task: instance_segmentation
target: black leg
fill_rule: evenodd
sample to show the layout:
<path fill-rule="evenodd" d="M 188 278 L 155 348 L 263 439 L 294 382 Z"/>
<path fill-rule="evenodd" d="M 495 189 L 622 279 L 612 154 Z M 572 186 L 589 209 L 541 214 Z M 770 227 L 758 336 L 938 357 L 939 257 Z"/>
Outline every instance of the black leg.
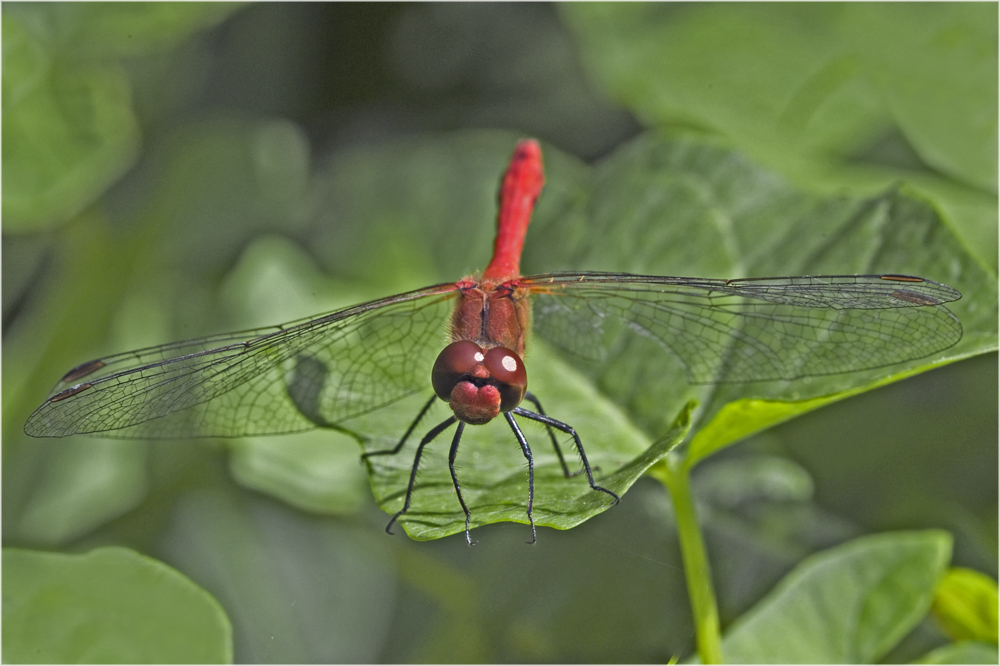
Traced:
<path fill-rule="evenodd" d="M 509 421 L 512 421 L 511 413 L 519 415 L 555 428 L 572 436 L 584 466 L 589 482 L 591 489 L 598 490 L 604 492 L 610 495 L 614 498 L 614 505 L 620 501 L 620 497 L 613 492 L 596 484 L 581 441 L 575 430 L 567 424 L 544 415 L 535 413 L 524 409 L 520 407 L 516 407 L 511 412 L 507 414 Z"/>
<path fill-rule="evenodd" d="M 419 423 L 429 410 L 437 396 L 435 395 L 425 404 L 400 440 L 394 448 L 363 453 L 360 459 L 365 460 L 370 456 L 392 454 L 396 454 L 400 450 Z"/>
<path fill-rule="evenodd" d="M 466 517 L 465 524 L 465 529 L 468 545 L 473 545 L 470 533 L 470 524 L 471 514 L 465 503 L 461 492 L 454 465 L 461 437 L 464 429 L 465 423 L 460 420 L 449 453 L 449 467 L 458 498 Z"/>
<path fill-rule="evenodd" d="M 534 544 L 536 541 L 536 529 L 533 520 L 533 458 L 526 439 L 520 429 L 510 412 L 506 412 L 504 415 L 520 444 L 523 452 L 528 462 L 529 474 L 529 488 L 527 514 L 532 532 L 532 539 L 528 544 Z"/>
<path fill-rule="evenodd" d="M 434 439 L 451 425 L 456 422 L 457 418 L 453 416 L 448 419 L 437 426 L 427 433 L 418 445 L 415 456 L 405 497 L 403 508 L 393 516 L 386 527 L 386 532 L 392 535 L 391 527 L 401 515 L 403 515 L 409 508 L 413 489 L 420 459 L 424 446 Z"/>
<path fill-rule="evenodd" d="M 571 473 L 566 463 L 562 452 L 551 426 L 546 423 L 546 429 L 556 452 L 565 477 L 570 478 L 580 473 L 580 472 Z M 534 404 L 539 414 L 545 417 L 545 412 L 536 396 L 530 392 L 526 392 L 524 398 Z"/>

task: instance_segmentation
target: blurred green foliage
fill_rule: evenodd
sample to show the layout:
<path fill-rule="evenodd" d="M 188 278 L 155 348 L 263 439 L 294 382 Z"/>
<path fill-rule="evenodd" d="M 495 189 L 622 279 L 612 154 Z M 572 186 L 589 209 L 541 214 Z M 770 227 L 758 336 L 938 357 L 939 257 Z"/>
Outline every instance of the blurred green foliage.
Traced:
<path fill-rule="evenodd" d="M 166 563 L 215 596 L 232 623 L 233 656 L 241 662 L 663 661 L 691 652 L 693 634 L 670 509 L 660 486 L 640 479 L 619 506 L 566 533 L 543 529 L 532 549 L 520 524 L 479 528 L 473 550 L 459 537 L 421 543 L 382 534 L 387 515 L 375 508 L 353 442 L 327 433 L 224 443 L 27 439 L 20 428 L 57 378 L 83 359 L 181 338 L 274 323 L 461 276 L 482 267 L 489 252 L 497 178 L 516 137 L 532 135 L 544 141 L 548 181 L 524 258 L 527 272 L 575 268 L 724 276 L 797 273 L 810 244 L 847 248 L 838 257 L 866 267 L 870 246 L 828 243 L 830 208 L 877 200 L 897 215 L 896 249 L 872 270 L 923 271 L 964 291 L 957 307 L 967 335 L 948 360 L 996 349 L 996 5 L 560 5 L 488 5 L 7 3 L 3 5 L 3 504 L 4 546 L 107 556 L 98 546 L 125 546 Z M 704 460 L 692 479 L 726 628 L 800 564 L 785 585 L 803 584 L 804 557 L 873 531 L 943 528 L 954 537 L 953 562 L 997 577 L 997 365 L 993 355 L 942 368 L 819 410 Z M 574 393 L 589 393 L 647 427 L 658 403 L 668 404 L 658 423 L 670 423 L 691 393 L 681 378 L 644 375 L 637 362 L 600 382 L 578 377 L 579 386 L 545 386 L 566 419 L 595 420 L 598 411 L 568 403 Z M 4 551 L 4 659 L 30 660 L 6 651 L 66 622 L 54 609 L 19 626 L 29 581 L 78 583 L 86 574 L 65 572 L 31 576 L 22 550 Z M 901 645 L 864 653 L 892 660 L 996 657 L 987 644 L 953 644 L 935 623 L 913 616 Z M 693 181 L 652 169 L 642 158 L 679 138 L 716 165 Z M 177 660 L 136 630 L 118 641 L 121 660 Z M 680 230 L 682 210 L 727 211 L 738 228 L 706 239 L 698 217 Z M 780 251 L 765 242 L 796 209 L 801 222 Z M 703 415 L 745 396 L 724 390 L 701 396 Z M 852 384 L 789 387 L 810 397 L 878 380 L 877 372 Z M 712 205 L 699 208 L 681 198 L 707 184 Z M 776 616 L 767 598 L 746 618 Z M 184 588 L 170 571 L 165 595 Z M 515 446 L 508 459 L 514 472 L 524 463 Z M 475 467 L 476 444 L 469 441 L 466 468 Z M 739 217 L 756 195 L 766 205 Z M 714 439 L 713 451 L 747 430 Z M 867 592 L 869 602 L 904 598 Z M 196 658 L 227 660 L 224 650 Z"/>
<path fill-rule="evenodd" d="M 105 3 L 57 4 L 35 7 L 15 2 L 5 7 L 3 15 L 4 68 L 3 85 L 3 160 L 5 167 L 3 205 L 4 230 L 14 231 L 61 225 L 98 199 L 138 158 L 140 127 L 132 109 L 130 81 L 118 58 L 140 56 L 171 48 L 205 26 L 216 23 L 237 8 L 231 4 L 166 3 L 114 5 Z"/>
<path fill-rule="evenodd" d="M 949 635 L 956 640 L 973 640 L 996 644 L 998 637 L 998 594 L 996 581 L 978 571 L 962 568 L 952 568 L 943 578 L 936 589 L 933 610 L 935 618 L 939 621 Z"/>
<path fill-rule="evenodd" d="M 82 556 L 3 549 L 5 584 L 3 639 L 5 660 L 17 663 L 151 663 L 222 663 L 232 660 L 232 630 L 227 616 L 216 600 L 185 577 L 161 563 L 123 548 L 100 548 Z"/>
<path fill-rule="evenodd" d="M 573 3 L 562 8 L 580 43 L 583 61 L 611 93 L 650 126 L 687 125 L 720 134 L 764 164 L 780 171 L 799 184 L 828 192 L 843 188 L 871 192 L 902 179 L 935 199 L 983 259 L 996 269 L 997 117 L 997 8 L 980 3 L 830 3 L 814 6 L 782 6 L 754 3 L 735 7 L 638 4 L 623 8 L 603 3 Z"/>

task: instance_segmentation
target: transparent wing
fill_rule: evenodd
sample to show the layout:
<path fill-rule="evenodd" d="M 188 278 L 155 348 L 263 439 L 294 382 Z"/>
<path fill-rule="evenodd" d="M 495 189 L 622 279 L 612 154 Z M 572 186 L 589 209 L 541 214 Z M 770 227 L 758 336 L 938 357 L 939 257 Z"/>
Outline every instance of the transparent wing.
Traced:
<path fill-rule="evenodd" d="M 321 316 L 277 326 L 168 344 L 90 361 L 68 372 L 41 406 L 28 419 L 24 431 L 32 436 L 57 437 L 80 433 L 106 432 L 113 437 L 170 438 L 209 436 L 241 436 L 295 432 L 319 426 L 336 426 L 420 391 L 428 392 L 431 364 L 446 342 L 448 317 L 457 291 L 453 282 L 374 301 Z"/>
<path fill-rule="evenodd" d="M 876 368 L 924 357 L 952 346 L 963 336 L 960 321 L 942 304 L 960 299 L 961 294 L 951 287 L 917 277 L 892 275 L 820 276 L 724 280 L 601 273 L 537 275 L 519 280 L 532 291 L 534 331 L 573 356 L 600 363 L 626 332 L 652 338 L 682 361 L 694 383 L 747 382 L 827 375 Z"/>

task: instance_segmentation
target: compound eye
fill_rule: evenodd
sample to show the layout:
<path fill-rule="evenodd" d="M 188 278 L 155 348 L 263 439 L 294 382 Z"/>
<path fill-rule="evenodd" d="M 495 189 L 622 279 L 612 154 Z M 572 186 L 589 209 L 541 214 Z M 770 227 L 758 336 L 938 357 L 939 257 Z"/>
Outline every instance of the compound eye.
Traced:
<path fill-rule="evenodd" d="M 476 366 L 483 363 L 486 355 L 477 343 L 467 340 L 452 343 L 445 347 L 438 356 L 432 370 L 432 386 L 437 396 L 443 400 L 450 401 L 452 390 L 458 382 Z"/>
<path fill-rule="evenodd" d="M 503 347 L 497 347 L 486 351 L 484 365 L 501 394 L 500 411 L 508 412 L 518 406 L 525 394 L 527 381 L 525 368 L 522 361 L 515 352 Z"/>

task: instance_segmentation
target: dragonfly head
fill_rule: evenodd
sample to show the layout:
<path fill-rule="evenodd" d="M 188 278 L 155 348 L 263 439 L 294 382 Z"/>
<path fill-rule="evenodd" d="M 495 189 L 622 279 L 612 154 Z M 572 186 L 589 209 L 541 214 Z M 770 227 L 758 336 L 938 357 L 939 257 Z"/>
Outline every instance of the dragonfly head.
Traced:
<path fill-rule="evenodd" d="M 467 423 L 474 425 L 486 424 L 502 412 L 507 412 L 515 408 L 522 400 L 526 391 L 526 372 L 522 361 L 515 352 L 503 347 L 496 347 L 486 350 L 468 339 L 449 344 L 439 355 L 432 371 L 432 384 L 436 394 L 448 403 L 458 418 Z"/>

